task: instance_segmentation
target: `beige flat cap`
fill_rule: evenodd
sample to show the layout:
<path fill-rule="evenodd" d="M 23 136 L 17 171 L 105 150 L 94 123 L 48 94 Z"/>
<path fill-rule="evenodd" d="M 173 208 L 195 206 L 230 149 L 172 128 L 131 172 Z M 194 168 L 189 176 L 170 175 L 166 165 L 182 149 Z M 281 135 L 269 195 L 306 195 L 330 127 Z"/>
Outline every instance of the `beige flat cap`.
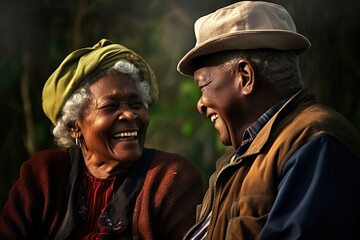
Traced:
<path fill-rule="evenodd" d="M 190 50 L 178 63 L 177 69 L 181 74 L 192 76 L 194 71 L 193 66 L 196 57 L 227 50 L 263 49 L 292 50 L 296 50 L 298 54 L 308 49 L 311 45 L 308 39 L 296 31 L 296 27 L 290 15 L 284 7 L 273 3 L 260 1 L 242 1 L 217 10 L 212 13 L 199 18 L 195 23 L 194 27 L 196 39 L 195 47 Z"/>

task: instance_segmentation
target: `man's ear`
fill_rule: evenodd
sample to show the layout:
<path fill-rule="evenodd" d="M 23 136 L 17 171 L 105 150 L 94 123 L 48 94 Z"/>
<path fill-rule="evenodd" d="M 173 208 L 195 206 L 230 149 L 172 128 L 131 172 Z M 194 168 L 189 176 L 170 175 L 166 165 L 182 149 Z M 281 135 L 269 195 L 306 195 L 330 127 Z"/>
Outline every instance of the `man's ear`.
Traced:
<path fill-rule="evenodd" d="M 241 92 L 245 95 L 249 95 L 254 91 L 255 87 L 255 66 L 253 62 L 249 59 L 245 58 L 241 58 L 243 59 L 240 59 L 237 66 L 238 74 L 240 74 L 241 80 L 240 85 L 241 83 Z"/>

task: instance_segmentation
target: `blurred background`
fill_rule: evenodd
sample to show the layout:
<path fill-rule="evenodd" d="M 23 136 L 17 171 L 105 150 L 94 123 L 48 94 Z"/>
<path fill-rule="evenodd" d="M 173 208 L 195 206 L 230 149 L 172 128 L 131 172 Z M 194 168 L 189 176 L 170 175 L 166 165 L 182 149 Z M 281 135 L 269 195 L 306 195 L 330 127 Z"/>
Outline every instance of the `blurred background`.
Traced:
<path fill-rule="evenodd" d="M 160 93 L 158 102 L 150 111 L 151 120 L 148 132 L 146 146 L 178 153 L 186 157 L 200 169 L 206 182 L 214 167 L 215 160 L 227 149 L 218 142 L 218 135 L 208 120 L 198 114 L 196 106 L 200 93 L 191 78 L 180 75 L 175 68 L 180 59 L 195 43 L 193 24 L 197 18 L 236 1 L 222 0 L 134 0 L 130 1 L 116 0 L 14 0 L 8 1 L 0 0 L 0 105 L 2 129 L 0 139 L 0 209 L 7 196 L 9 189 L 18 176 L 21 163 L 28 159 L 31 154 L 45 148 L 55 147 L 51 131 L 51 124 L 42 111 L 41 102 L 42 88 L 47 78 L 70 52 L 78 48 L 92 46 L 102 38 L 106 38 L 129 47 L 145 58 L 157 74 Z M 305 84 L 317 97 L 319 101 L 334 108 L 341 113 L 360 129 L 360 103 L 359 99 L 360 63 L 359 39 L 360 23 L 359 11 L 360 1 L 309 0 L 274 1 L 286 7 L 297 24 L 298 31 L 308 37 L 313 48 L 301 55 L 300 61 Z"/>

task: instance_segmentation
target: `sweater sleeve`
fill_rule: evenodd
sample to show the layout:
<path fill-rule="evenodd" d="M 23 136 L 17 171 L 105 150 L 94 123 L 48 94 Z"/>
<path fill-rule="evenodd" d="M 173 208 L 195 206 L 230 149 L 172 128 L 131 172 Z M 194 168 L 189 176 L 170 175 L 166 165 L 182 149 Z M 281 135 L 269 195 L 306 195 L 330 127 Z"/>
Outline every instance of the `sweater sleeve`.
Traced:
<path fill-rule="evenodd" d="M 138 217 L 137 229 L 140 239 L 173 240 L 177 240 L 182 239 L 186 232 L 192 227 L 195 222 L 196 214 L 196 206 L 201 203 L 204 192 L 204 187 L 202 177 L 199 171 L 188 161 L 178 155 L 161 152 L 158 152 L 156 159 L 150 169 L 144 184 L 144 188 L 141 194 L 141 208 Z M 152 232 L 153 238 L 145 235 Z"/>
<path fill-rule="evenodd" d="M 0 215 L 0 235 L 2 240 L 12 239 L 46 239 L 54 229 L 56 221 L 58 220 L 61 204 L 62 195 L 65 189 L 65 181 L 61 182 L 61 178 L 66 178 L 65 169 L 67 165 L 60 162 L 65 160 L 65 152 L 61 151 L 54 152 L 52 151 L 44 151 L 34 155 L 27 161 L 22 164 L 20 171 L 19 177 L 12 187 Z"/>
<path fill-rule="evenodd" d="M 360 198 L 358 191 L 360 188 L 360 180 L 359 176 L 360 168 L 360 160 L 348 151 L 340 142 L 329 136 L 324 135 L 316 138 L 302 147 L 289 158 L 283 169 L 283 176 L 278 188 L 278 195 L 271 210 L 267 221 L 260 235 L 260 239 L 352 239 L 358 231 L 358 227 L 360 223 L 360 210 L 359 206 Z"/>

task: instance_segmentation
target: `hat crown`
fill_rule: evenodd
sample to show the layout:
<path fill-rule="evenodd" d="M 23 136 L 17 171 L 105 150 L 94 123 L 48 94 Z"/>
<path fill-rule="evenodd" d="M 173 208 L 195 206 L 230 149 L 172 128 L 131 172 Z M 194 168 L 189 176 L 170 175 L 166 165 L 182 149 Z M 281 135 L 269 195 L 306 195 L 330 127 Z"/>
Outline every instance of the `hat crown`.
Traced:
<path fill-rule="evenodd" d="M 273 30 L 284 31 L 291 31 L 296 33 L 296 26 L 288 12 L 281 6 L 272 3 L 259 1 L 255 2 L 249 1 L 242 1 L 220 9 L 210 14 L 203 16 L 196 21 L 194 26 L 196 39 L 196 46 L 214 38 L 217 38 L 222 35 L 226 35 L 246 33 L 257 31 L 269 31 Z"/>
<path fill-rule="evenodd" d="M 194 63 L 197 57 L 224 51 L 235 50 L 264 49 L 289 50 L 295 51 L 298 54 L 310 48 L 311 44 L 307 38 L 296 31 L 296 27 L 289 13 L 281 6 L 273 3 L 260 1 L 241 1 L 234 4 L 219 9 L 212 13 L 199 18 L 195 23 L 194 27 L 196 40 L 195 46 L 179 61 L 177 68 L 181 74 L 192 76 L 194 72 Z"/>

